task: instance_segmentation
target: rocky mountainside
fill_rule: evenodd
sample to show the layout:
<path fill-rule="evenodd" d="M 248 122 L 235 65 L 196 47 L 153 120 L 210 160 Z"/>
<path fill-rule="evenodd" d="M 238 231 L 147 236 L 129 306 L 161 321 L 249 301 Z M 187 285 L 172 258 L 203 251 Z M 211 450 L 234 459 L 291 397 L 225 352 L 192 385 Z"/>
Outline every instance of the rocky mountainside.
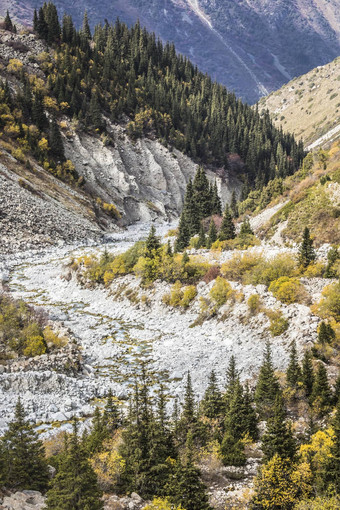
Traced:
<path fill-rule="evenodd" d="M 269 109 L 273 120 L 277 126 L 294 133 L 297 138 L 302 138 L 306 147 L 312 149 L 316 147 L 326 145 L 340 137 L 340 57 L 326 65 L 317 67 L 306 74 L 295 78 L 278 90 L 261 99 L 259 103 L 260 108 Z"/>
<path fill-rule="evenodd" d="M 99 239 L 105 232 L 117 230 L 117 219 L 104 211 L 102 204 L 115 204 L 119 213 L 118 227 L 138 221 L 148 221 L 156 219 L 171 220 L 179 216 L 187 181 L 195 175 L 197 164 L 176 149 L 171 151 L 154 138 L 145 138 L 135 141 L 128 137 L 125 126 L 112 123 L 106 119 L 108 133 L 112 142 L 108 145 L 102 138 L 75 128 L 70 119 L 64 116 L 61 133 L 66 157 L 72 162 L 79 177 L 85 179 L 85 186 L 72 186 L 67 182 L 63 182 L 50 173 L 30 154 L 28 160 L 14 152 L 15 148 L 4 140 L 0 140 L 0 219 L 1 233 L 0 252 L 22 250 L 58 242 L 68 242 Z M 20 85 L 16 75 L 6 71 L 10 61 L 17 61 L 33 76 L 41 79 L 43 74 L 36 60 L 37 55 L 48 48 L 32 34 L 23 33 L 15 34 L 0 29 L 0 43 L 1 79 L 6 80 L 13 89 Z M 230 200 L 232 191 L 240 192 L 241 182 L 224 171 L 217 174 L 207 170 L 207 175 L 212 181 L 216 180 L 223 200 Z"/>
<path fill-rule="evenodd" d="M 338 4 L 337 0 L 305 0 L 293 1 L 281 0 L 274 2 L 267 0 L 150 0 L 103 1 L 99 4 L 93 0 L 82 0 L 73 5 L 62 0 L 58 0 L 56 4 L 60 13 L 66 11 L 72 15 L 76 22 L 80 27 L 83 11 L 87 8 L 92 26 L 106 18 L 111 21 L 118 17 L 130 25 L 138 19 L 144 25 L 163 39 L 174 42 L 178 51 L 187 56 L 204 71 L 250 102 L 254 102 L 260 97 L 276 89 L 292 78 L 302 74 L 319 65 L 323 65 L 338 56 L 340 51 L 340 24 Z M 23 0 L 0 0 L 0 11 L 5 12 L 6 7 L 19 20 L 30 24 L 34 7 L 42 5 L 43 1 Z"/>

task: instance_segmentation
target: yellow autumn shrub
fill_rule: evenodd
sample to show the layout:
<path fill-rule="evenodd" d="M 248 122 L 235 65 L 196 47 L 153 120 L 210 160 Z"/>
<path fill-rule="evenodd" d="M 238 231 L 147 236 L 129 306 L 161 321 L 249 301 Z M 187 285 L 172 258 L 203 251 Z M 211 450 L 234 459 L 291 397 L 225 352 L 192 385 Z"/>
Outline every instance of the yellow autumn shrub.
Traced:
<path fill-rule="evenodd" d="M 222 277 L 218 276 L 215 281 L 214 285 L 210 291 L 210 296 L 215 303 L 218 307 L 224 305 L 227 301 L 229 299 L 233 296 L 233 290 L 230 284 L 227 280 Z"/>
<path fill-rule="evenodd" d="M 306 301 L 308 297 L 307 292 L 305 288 L 301 282 L 296 278 L 292 278 L 284 276 L 276 280 L 272 281 L 269 287 L 269 291 L 272 292 L 275 297 L 282 302 L 286 304 L 291 304 L 297 302 L 301 302 Z"/>
<path fill-rule="evenodd" d="M 44 354 L 46 351 L 46 345 L 42 336 L 36 335 L 32 335 L 27 338 L 25 343 L 25 347 L 23 352 L 25 356 L 32 357 L 33 357 Z"/>

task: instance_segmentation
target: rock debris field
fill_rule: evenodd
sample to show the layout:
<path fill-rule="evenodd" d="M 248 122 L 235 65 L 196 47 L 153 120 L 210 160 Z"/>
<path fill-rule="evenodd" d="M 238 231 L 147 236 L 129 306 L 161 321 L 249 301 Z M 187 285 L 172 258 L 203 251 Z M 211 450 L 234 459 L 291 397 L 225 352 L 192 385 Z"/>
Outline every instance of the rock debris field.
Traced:
<path fill-rule="evenodd" d="M 243 286 L 232 283 L 235 290 L 242 290 L 245 298 L 242 302 L 223 306 L 216 317 L 206 321 L 200 326 L 191 327 L 199 313 L 199 297 L 208 295 L 212 284 L 198 283 L 198 297 L 186 312 L 175 310 L 163 304 L 162 297 L 172 286 L 157 281 L 152 290 L 141 289 L 139 280 L 132 276 L 116 280 L 109 289 L 98 287 L 94 290 L 79 286 L 75 277 L 64 279 L 66 265 L 73 256 L 103 251 L 104 246 L 56 248 L 23 256 L 17 255 L 3 260 L 3 272 L 13 296 L 44 307 L 49 311 L 51 319 L 57 321 L 67 328 L 80 347 L 83 358 L 82 370 L 76 374 L 60 372 L 53 365 L 49 370 L 45 362 L 21 371 L 9 372 L 2 367 L 0 375 L 0 433 L 12 417 L 16 400 L 20 396 L 31 419 L 45 438 L 56 430 L 70 430 L 72 416 L 86 418 L 92 415 L 95 405 L 101 405 L 109 387 L 122 402 L 127 399 L 135 375 L 144 359 L 153 375 L 152 391 L 156 391 L 160 381 L 165 382 L 172 396 L 183 397 L 187 371 L 190 370 L 196 395 L 202 396 L 211 370 L 215 370 L 222 387 L 225 382 L 225 373 L 232 354 L 234 354 L 243 380 L 248 379 L 252 382 L 261 362 L 266 339 L 270 337 L 268 331 L 268 319 L 261 313 L 246 320 L 248 296 L 258 292 L 267 308 L 275 308 L 277 300 L 262 286 Z M 312 316 L 308 306 L 294 304 L 281 308 L 291 324 L 286 332 L 272 340 L 274 364 L 282 370 L 287 364 L 290 341 L 295 338 L 300 351 L 315 338 L 318 318 Z M 146 236 L 150 226 L 145 224 L 131 228 L 123 234 L 117 234 L 105 247 L 112 252 L 123 252 L 135 241 Z M 126 297 L 114 298 L 122 285 L 141 295 L 147 293 L 148 305 L 131 303 Z M 170 227 L 164 224 L 158 231 L 164 234 Z"/>

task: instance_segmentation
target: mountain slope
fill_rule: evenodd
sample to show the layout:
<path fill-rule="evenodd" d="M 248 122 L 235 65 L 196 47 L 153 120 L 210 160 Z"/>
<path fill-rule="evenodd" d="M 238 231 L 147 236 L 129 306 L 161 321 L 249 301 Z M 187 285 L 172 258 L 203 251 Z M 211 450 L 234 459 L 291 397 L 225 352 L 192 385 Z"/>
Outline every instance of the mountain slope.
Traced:
<path fill-rule="evenodd" d="M 259 104 L 260 108 L 269 109 L 273 120 L 277 127 L 282 126 L 283 130 L 287 130 L 294 133 L 297 138 L 302 138 L 306 147 L 312 148 L 335 139 L 340 135 L 340 96 L 339 92 L 340 84 L 340 57 L 324 66 L 316 68 L 304 75 L 297 77 L 279 90 L 260 100 Z"/>
<path fill-rule="evenodd" d="M 296 2 L 292 0 L 281 0 L 274 2 L 267 0 L 149 0 L 102 1 L 100 6 L 93 0 L 82 0 L 73 5 L 63 0 L 58 0 L 56 4 L 61 14 L 66 11 L 72 15 L 77 25 L 80 26 L 83 11 L 87 8 L 92 26 L 106 18 L 111 22 L 118 16 L 130 25 L 140 18 L 141 23 L 163 39 L 173 41 L 176 45 L 177 50 L 186 55 L 204 71 L 250 102 L 254 102 L 260 97 L 278 88 L 289 79 L 306 72 L 318 65 L 322 65 L 338 56 L 340 52 L 340 20 L 337 0 L 300 0 Z M 41 5 L 43 1 L 23 0 L 0 0 L 0 12 L 8 8 L 18 20 L 30 23 L 34 7 Z"/>

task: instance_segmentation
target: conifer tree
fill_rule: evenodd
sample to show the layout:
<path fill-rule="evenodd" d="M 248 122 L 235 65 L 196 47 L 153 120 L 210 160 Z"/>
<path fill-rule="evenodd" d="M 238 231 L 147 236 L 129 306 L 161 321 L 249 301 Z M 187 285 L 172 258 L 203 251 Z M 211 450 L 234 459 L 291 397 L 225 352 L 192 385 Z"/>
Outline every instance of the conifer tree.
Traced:
<path fill-rule="evenodd" d="M 226 391 L 224 395 L 225 407 L 227 411 L 230 405 L 230 402 L 234 394 L 235 387 L 239 380 L 238 373 L 238 372 L 236 368 L 236 362 L 235 357 L 236 356 L 232 355 L 229 362 L 226 374 Z"/>
<path fill-rule="evenodd" d="M 203 398 L 201 402 L 201 409 L 203 414 L 207 417 L 212 419 L 217 418 L 222 414 L 223 410 L 223 402 L 222 395 L 217 383 L 216 372 L 212 371 L 209 377 L 208 385 Z"/>
<path fill-rule="evenodd" d="M 188 232 L 190 237 L 191 237 L 198 233 L 200 224 L 199 215 L 198 205 L 195 197 L 193 185 L 191 179 L 190 179 L 187 185 L 185 197 L 184 202 L 184 206 L 183 210 L 186 220 Z"/>
<path fill-rule="evenodd" d="M 118 406 L 114 401 L 113 396 L 111 388 L 108 393 L 106 404 L 104 410 L 103 418 L 103 422 L 109 434 L 111 435 L 118 429 L 121 424 L 121 415 Z"/>
<path fill-rule="evenodd" d="M 302 379 L 303 385 L 307 398 L 309 398 L 312 394 L 314 383 L 314 370 L 313 368 L 311 352 L 308 350 L 305 352 L 302 364 Z"/>
<path fill-rule="evenodd" d="M 324 364 L 321 362 L 319 362 L 317 367 L 315 379 L 313 387 L 312 397 L 314 405 L 317 407 L 318 413 L 322 416 L 327 413 L 330 409 L 330 405 L 332 401 L 332 392 L 328 380 L 327 371 Z"/>
<path fill-rule="evenodd" d="M 238 218 L 239 214 L 237 202 L 236 195 L 235 191 L 233 191 L 231 201 L 230 207 L 233 218 Z"/>
<path fill-rule="evenodd" d="M 313 241 L 310 236 L 310 232 L 307 226 L 304 230 L 302 242 L 299 249 L 299 262 L 301 266 L 305 268 L 313 262 L 315 261 L 316 257 L 315 251 L 313 245 Z"/>
<path fill-rule="evenodd" d="M 101 450 L 103 443 L 108 436 L 108 430 L 105 426 L 105 424 L 99 409 L 100 408 L 96 407 L 93 417 L 91 431 L 86 440 L 86 447 L 91 455 Z"/>
<path fill-rule="evenodd" d="M 222 211 L 221 199 L 220 198 L 218 192 L 216 179 L 212 188 L 212 195 L 211 210 L 211 214 L 221 215 Z"/>
<path fill-rule="evenodd" d="M 91 33 L 88 18 L 87 10 L 85 10 L 83 18 L 82 30 L 81 31 L 83 37 L 85 37 L 85 39 L 90 40 L 91 38 Z"/>
<path fill-rule="evenodd" d="M 280 458 L 294 460 L 296 453 L 296 444 L 292 432 L 290 424 L 287 423 L 282 395 L 278 392 L 276 398 L 272 416 L 267 420 L 267 429 L 262 439 L 262 448 L 264 455 L 264 461 L 268 462 L 276 453 Z"/>
<path fill-rule="evenodd" d="M 222 241 L 234 239 L 236 234 L 235 233 L 235 228 L 230 211 L 228 204 L 226 204 L 225 210 L 223 216 L 223 218 L 218 238 Z"/>
<path fill-rule="evenodd" d="M 181 419 L 185 425 L 187 431 L 189 427 L 192 427 L 196 421 L 195 404 L 195 399 L 193 390 L 192 386 L 191 375 L 188 371 L 187 377 L 187 381 L 186 381 L 184 401 L 182 414 Z"/>
<path fill-rule="evenodd" d="M 4 468 L 2 473 L 3 483 L 9 488 L 34 490 L 43 491 L 47 488 L 48 480 L 48 471 L 43 444 L 38 438 L 37 434 L 33 429 L 26 419 L 24 408 L 19 398 L 16 405 L 14 419 L 9 425 L 9 427 L 0 441 L 0 452 L 2 452 Z"/>
<path fill-rule="evenodd" d="M 146 257 L 152 259 L 156 257 L 161 247 L 161 244 L 159 239 L 156 235 L 156 230 L 154 225 L 152 225 L 148 236 L 146 240 Z"/>
<path fill-rule="evenodd" d="M 200 248 L 204 248 L 206 245 L 206 237 L 203 225 L 201 222 L 200 227 L 198 240 L 197 247 Z"/>
<path fill-rule="evenodd" d="M 97 484 L 97 477 L 90 464 L 87 458 L 87 453 L 81 444 L 78 437 L 78 429 L 76 419 L 73 428 L 73 433 L 68 441 L 65 445 L 65 450 L 62 454 L 59 462 L 56 476 L 51 482 L 51 486 L 47 494 L 47 500 L 46 502 L 48 510 L 83 510 L 101 510 L 104 506 L 100 499 L 101 493 Z"/>
<path fill-rule="evenodd" d="M 212 211 L 212 200 L 209 183 L 204 170 L 202 167 L 199 167 L 196 173 L 193 183 L 194 195 L 194 199 L 196 202 L 199 216 L 199 220 L 207 217 L 211 215 Z"/>
<path fill-rule="evenodd" d="M 180 219 L 178 230 L 178 234 L 175 243 L 175 250 L 176 252 L 180 252 L 184 250 L 189 244 L 190 238 L 190 234 L 187 223 L 186 216 L 184 212 L 182 212 Z"/>
<path fill-rule="evenodd" d="M 212 244 L 217 240 L 217 231 L 216 226 L 213 220 L 213 218 L 210 222 L 210 224 L 208 234 L 207 243 L 206 241 L 207 248 L 211 248 Z"/>
<path fill-rule="evenodd" d="M 9 14 L 9 12 L 7 9 L 6 15 L 4 21 L 5 30 L 10 31 L 14 30 L 13 29 L 13 24 Z"/>
<path fill-rule="evenodd" d="M 167 493 L 170 497 L 170 501 L 175 505 L 181 506 L 187 510 L 211 510 L 208 500 L 205 487 L 200 478 L 200 472 L 194 463 L 193 440 L 191 431 L 189 431 L 187 435 L 186 448 L 184 461 L 178 461 L 174 475 L 167 487 Z"/>
<path fill-rule="evenodd" d="M 323 345 L 324 345 L 328 343 L 330 344 L 335 338 L 335 332 L 330 324 L 323 321 L 320 324 L 318 334 L 318 341 Z"/>
<path fill-rule="evenodd" d="M 245 218 L 242 224 L 241 225 L 240 232 L 240 236 L 253 235 L 254 235 L 254 233 L 251 227 L 250 223 L 249 218 Z"/>
<path fill-rule="evenodd" d="M 38 10 L 34 9 L 33 25 L 33 29 L 37 34 L 38 30 L 38 16 L 37 11 Z"/>
<path fill-rule="evenodd" d="M 50 154 L 55 160 L 60 161 L 64 161 L 65 159 L 64 149 L 63 142 L 58 125 L 54 118 L 51 123 L 50 129 L 49 142 Z"/>
<path fill-rule="evenodd" d="M 277 395 L 280 391 L 279 383 L 275 374 L 273 365 L 270 344 L 267 340 L 263 362 L 261 366 L 255 392 L 255 400 L 257 407 L 257 409 L 261 417 L 269 417 L 272 413 L 272 409 L 276 399 Z"/>
<path fill-rule="evenodd" d="M 334 269 L 334 265 L 336 261 L 340 258 L 340 255 L 337 247 L 332 247 L 328 252 L 327 257 L 328 261 L 325 272 L 324 276 L 327 278 L 333 278 L 337 276 L 337 274 L 335 270 Z"/>
<path fill-rule="evenodd" d="M 298 359 L 295 339 L 291 344 L 291 348 L 290 355 L 289 364 L 287 368 L 286 375 L 287 383 L 293 388 L 297 388 L 298 383 L 301 381 L 302 375 L 301 368 Z"/>

